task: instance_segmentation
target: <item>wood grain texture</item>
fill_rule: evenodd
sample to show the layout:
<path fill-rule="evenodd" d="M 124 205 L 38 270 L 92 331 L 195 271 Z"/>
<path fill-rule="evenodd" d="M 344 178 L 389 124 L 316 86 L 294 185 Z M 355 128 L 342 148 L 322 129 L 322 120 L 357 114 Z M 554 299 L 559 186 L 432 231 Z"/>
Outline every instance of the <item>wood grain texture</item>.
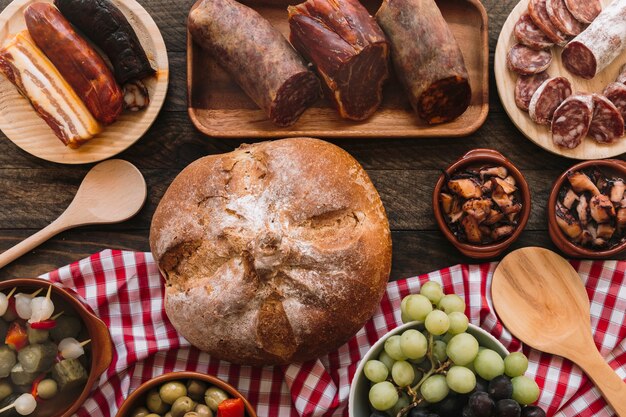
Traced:
<path fill-rule="evenodd" d="M 436 227 L 429 208 L 430 193 L 441 170 L 471 149 L 481 147 L 497 149 L 514 162 L 526 176 L 531 188 L 533 208 L 527 228 L 508 251 L 525 246 L 542 246 L 556 251 L 547 234 L 546 204 L 550 185 L 558 175 L 572 165 L 572 160 L 547 152 L 526 139 L 510 120 L 496 94 L 494 73 L 490 70 L 490 112 L 484 125 L 467 138 L 373 138 L 356 140 L 349 138 L 330 140 L 350 153 L 365 167 L 381 195 L 391 223 L 393 246 L 392 280 L 428 272 L 459 263 L 476 263 L 462 255 L 446 240 Z M 170 65 L 170 85 L 163 110 L 143 137 L 118 156 L 135 164 L 142 171 L 148 186 L 148 200 L 138 215 L 129 221 L 117 225 L 91 226 L 65 231 L 1 270 L 0 279 L 39 275 L 107 248 L 147 251 L 150 220 L 158 202 L 172 180 L 185 166 L 204 155 L 230 152 L 242 143 L 256 141 L 250 138 L 207 138 L 194 127 L 186 112 L 186 16 L 194 0 L 138 0 L 158 25 L 167 46 Z M 29 155 L 0 134 L 0 251 L 5 250 L 47 225 L 62 213 L 72 199 L 82 179 L 91 166 L 69 166 L 52 163 Z M 482 0 L 489 17 L 490 62 L 493 66 L 493 54 L 501 26 L 518 1 L 514 0 Z M 0 9 L 9 4 L 9 0 L 0 0 Z"/>
<path fill-rule="evenodd" d="M 613 407 L 619 417 L 626 417 L 626 385 L 604 360 L 600 355 L 593 340 L 590 319 L 590 302 L 584 285 L 578 274 L 566 260 L 555 253 L 542 248 L 528 247 L 512 252 L 504 258 L 494 272 L 491 288 L 493 303 L 498 315 L 511 333 L 528 345 L 542 351 L 565 357 L 577 364 L 590 376 L 605 398 Z"/>
<path fill-rule="evenodd" d="M 411 107 L 404 91 L 393 75 L 383 89 L 383 102 L 375 114 L 363 122 L 355 122 L 342 119 L 328 101 L 321 99 L 305 112 L 293 126 L 286 128 L 277 128 L 257 106 L 216 62 L 188 37 L 187 75 L 188 79 L 189 114 L 192 121 L 199 130 L 210 136 L 241 138 L 251 137 L 264 138 L 275 138 L 309 136 L 321 138 L 338 137 L 362 138 L 401 137 L 451 137 L 466 136 L 474 132 L 484 123 L 488 110 L 488 64 L 487 17 L 484 9 L 478 0 L 457 1 L 439 0 L 438 4 L 460 46 L 470 78 L 472 97 L 470 106 L 463 115 L 451 122 L 438 125 L 429 125 L 418 119 Z M 289 31 L 286 8 L 288 1 L 266 4 L 256 1 L 246 2 L 289 38 Z M 378 9 L 381 1 L 362 1 L 372 14 Z"/>
<path fill-rule="evenodd" d="M 494 69 L 497 86 L 497 90 L 505 110 L 519 130 L 529 139 L 538 145 L 551 152 L 573 159 L 600 159 L 620 155 L 626 151 L 626 139 L 622 138 L 613 144 L 600 144 L 590 137 L 585 138 L 579 146 L 573 149 L 562 148 L 553 143 L 550 128 L 533 122 L 527 113 L 518 108 L 515 103 L 515 86 L 518 75 L 507 69 L 506 58 L 509 51 L 517 42 L 513 34 L 514 25 L 522 14 L 527 10 L 528 0 L 521 0 L 507 18 L 502 28 L 496 47 Z M 602 92 L 606 86 L 617 78 L 621 67 L 626 61 L 626 55 L 619 56 L 613 63 L 591 80 L 585 80 L 568 72 L 563 65 L 561 59 L 561 52 L 563 48 L 556 46 L 552 48 L 553 59 L 551 65 L 547 71 L 552 76 L 563 76 L 571 80 L 573 92 Z M 613 0 L 602 0 L 604 6 L 610 4 Z"/>
<path fill-rule="evenodd" d="M 165 100 L 169 74 L 168 60 L 164 42 L 157 26 L 142 6 L 134 0 L 118 0 L 116 4 L 125 15 L 135 30 L 153 67 L 157 70 L 156 76 L 144 80 L 150 96 L 150 103 L 147 109 L 137 112 L 123 112 L 116 122 L 104 128 L 104 130 L 78 149 L 71 149 L 63 145 L 46 123 L 35 112 L 28 101 L 4 76 L 0 76 L 0 130 L 14 143 L 28 153 L 49 161 L 66 164 L 79 164 L 100 161 L 118 154 L 136 142 L 148 129 L 156 118 Z M 32 3 L 40 0 L 14 0 L 0 15 L 0 45 L 4 45 L 16 33 L 26 28 L 23 15 L 25 8 Z"/>

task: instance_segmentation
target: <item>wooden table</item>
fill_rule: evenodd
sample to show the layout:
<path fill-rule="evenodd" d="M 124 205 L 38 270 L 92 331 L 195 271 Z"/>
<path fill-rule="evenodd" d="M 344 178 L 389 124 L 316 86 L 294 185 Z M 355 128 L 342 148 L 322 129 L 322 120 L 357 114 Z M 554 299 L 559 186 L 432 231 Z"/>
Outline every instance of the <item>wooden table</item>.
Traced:
<path fill-rule="evenodd" d="M 474 134 L 466 138 L 354 140 L 347 139 L 333 141 L 353 155 L 366 169 L 382 197 L 391 225 L 393 241 L 393 258 L 392 279 L 424 273 L 461 262 L 473 262 L 457 251 L 440 233 L 431 214 L 431 195 L 434 184 L 441 170 L 469 150 L 480 147 L 495 148 L 510 158 L 526 176 L 532 191 L 532 212 L 528 226 L 511 249 L 532 245 L 554 248 L 547 234 L 546 202 L 551 184 L 560 173 L 572 165 L 573 161 L 550 154 L 531 143 L 512 124 L 499 102 L 492 70 L 490 76 L 490 113 L 485 124 Z M 151 217 L 161 197 L 174 177 L 188 164 L 204 155 L 231 151 L 242 142 L 234 140 L 208 138 L 196 131 L 188 118 L 186 108 L 185 25 L 188 11 L 194 0 L 139 0 L 159 25 L 167 46 L 170 63 L 170 85 L 165 105 L 156 122 L 144 137 L 128 150 L 118 156 L 135 164 L 145 176 L 149 189 L 148 201 L 139 215 L 130 221 L 118 225 L 87 227 L 65 232 L 1 270 L 0 278 L 36 276 L 107 248 L 149 251 L 148 239 Z M 54 220 L 71 201 L 82 179 L 91 166 L 68 166 L 45 162 L 23 152 L 3 136 L 0 142 L 0 251 L 4 251 Z M 493 68 L 493 53 L 500 30 L 507 16 L 517 2 L 513 0 L 483 0 L 489 16 L 490 67 Z M 0 0 L 0 7 L 5 8 L 10 0 Z"/>

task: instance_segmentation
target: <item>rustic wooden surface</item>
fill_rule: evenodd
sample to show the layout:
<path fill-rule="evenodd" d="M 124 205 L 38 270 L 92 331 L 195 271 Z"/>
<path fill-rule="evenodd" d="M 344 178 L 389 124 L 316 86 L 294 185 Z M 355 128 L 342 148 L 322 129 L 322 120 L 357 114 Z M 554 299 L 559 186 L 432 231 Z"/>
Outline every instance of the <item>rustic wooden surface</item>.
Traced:
<path fill-rule="evenodd" d="M 531 217 L 526 229 L 511 249 L 532 245 L 555 249 L 547 234 L 546 203 L 551 184 L 560 173 L 572 165 L 574 161 L 548 153 L 525 138 L 514 126 L 504 111 L 497 94 L 492 71 L 490 77 L 490 112 L 486 122 L 476 133 L 466 138 L 410 139 L 344 139 L 332 141 L 348 151 L 363 164 L 380 193 L 388 214 L 393 232 L 393 279 L 424 273 L 461 262 L 473 262 L 460 254 L 440 233 L 431 214 L 431 192 L 440 170 L 471 149 L 479 147 L 495 148 L 510 158 L 526 176 L 531 188 L 533 204 Z M 151 218 L 157 204 L 169 184 L 181 169 L 203 155 L 231 151 L 243 141 L 228 139 L 209 139 L 194 129 L 186 113 L 186 34 L 185 21 L 193 0 L 141 0 L 142 4 L 154 18 L 162 33 L 168 49 L 171 77 L 165 105 L 156 122 L 142 139 L 118 156 L 135 164 L 146 177 L 149 193 L 147 204 L 135 219 L 117 225 L 82 228 L 65 232 L 1 270 L 0 278 L 35 276 L 107 248 L 135 250 L 148 250 L 148 232 Z M 70 202 L 82 179 L 92 165 L 66 166 L 47 162 L 30 156 L 3 137 L 0 141 L 0 252 L 7 249 L 54 220 Z M 500 30 L 506 18 L 517 2 L 513 0 L 484 0 L 489 17 L 490 64 L 493 69 L 493 53 Z M 9 0 L 0 0 L 0 7 L 5 8 Z"/>

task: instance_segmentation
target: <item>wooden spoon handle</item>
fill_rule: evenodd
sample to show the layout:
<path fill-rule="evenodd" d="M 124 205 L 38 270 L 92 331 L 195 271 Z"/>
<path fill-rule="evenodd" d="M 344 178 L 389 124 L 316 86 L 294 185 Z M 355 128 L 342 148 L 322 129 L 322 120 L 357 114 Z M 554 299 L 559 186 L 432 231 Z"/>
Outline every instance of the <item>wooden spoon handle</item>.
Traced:
<path fill-rule="evenodd" d="M 607 402 L 611 405 L 619 417 L 626 417 L 626 384 L 608 364 L 595 348 L 593 350 L 595 353 L 585 350 L 585 355 L 579 355 L 582 357 L 576 358 L 575 362 L 583 369 L 602 393 Z"/>
<path fill-rule="evenodd" d="M 67 224 L 63 219 L 64 215 L 62 215 L 46 227 L 11 248 L 0 254 L 0 268 L 2 268 L 18 258 L 41 244 L 57 234 L 69 228 Z"/>

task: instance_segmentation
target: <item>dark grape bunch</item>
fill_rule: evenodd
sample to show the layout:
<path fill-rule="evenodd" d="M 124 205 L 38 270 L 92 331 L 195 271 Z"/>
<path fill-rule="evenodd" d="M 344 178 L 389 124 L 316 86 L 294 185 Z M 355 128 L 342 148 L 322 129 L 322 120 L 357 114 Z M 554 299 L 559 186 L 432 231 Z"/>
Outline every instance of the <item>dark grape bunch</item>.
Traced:
<path fill-rule="evenodd" d="M 401 312 L 403 322 L 418 321 L 424 323 L 425 330 L 421 332 L 415 329 L 406 330 L 402 334 L 389 337 L 384 344 L 384 348 L 377 359 L 369 360 L 364 366 L 364 374 L 371 383 L 369 401 L 373 411 L 370 417 L 545 417 L 545 412 L 541 408 L 531 405 L 539 398 L 539 388 L 534 380 L 524 375 L 528 366 L 528 360 L 522 352 L 511 353 L 504 359 L 495 351 L 481 346 L 475 337 L 467 332 L 469 320 L 465 314 L 465 303 L 462 298 L 454 294 L 445 295 L 440 284 L 430 281 L 421 286 L 420 294 L 412 294 L 402 299 Z"/>

